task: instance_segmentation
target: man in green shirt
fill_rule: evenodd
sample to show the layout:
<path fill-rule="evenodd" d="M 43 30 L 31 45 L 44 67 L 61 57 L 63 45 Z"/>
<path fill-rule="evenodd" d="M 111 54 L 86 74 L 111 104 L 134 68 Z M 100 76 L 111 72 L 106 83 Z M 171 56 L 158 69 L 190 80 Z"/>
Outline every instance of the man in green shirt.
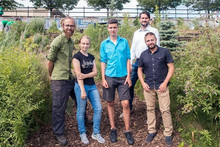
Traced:
<path fill-rule="evenodd" d="M 7 20 L 2 20 L 0 24 L 0 31 L 4 31 L 4 29 L 6 25 L 9 21 Z"/>
<path fill-rule="evenodd" d="M 1 17 L 4 13 L 3 8 L 0 4 L 0 15 Z"/>
<path fill-rule="evenodd" d="M 4 32 L 6 32 L 10 31 L 10 29 L 11 25 L 15 22 L 13 21 L 8 21 L 4 28 Z"/>
<path fill-rule="evenodd" d="M 66 138 L 64 135 L 64 131 L 65 127 L 64 123 L 65 119 L 65 110 L 67 106 L 67 102 L 70 95 L 73 94 L 72 97 L 74 94 L 72 92 L 74 88 L 74 78 L 71 71 L 72 54 L 74 47 L 74 43 L 71 37 L 73 35 L 75 28 L 75 21 L 74 19 L 70 17 L 66 17 L 63 21 L 62 27 L 63 29 L 63 33 L 54 39 L 51 45 L 48 56 L 47 55 L 48 62 L 48 66 L 49 78 L 51 82 L 51 86 L 53 99 L 52 118 L 52 127 L 55 138 L 61 145 L 65 145 L 68 143 Z"/>

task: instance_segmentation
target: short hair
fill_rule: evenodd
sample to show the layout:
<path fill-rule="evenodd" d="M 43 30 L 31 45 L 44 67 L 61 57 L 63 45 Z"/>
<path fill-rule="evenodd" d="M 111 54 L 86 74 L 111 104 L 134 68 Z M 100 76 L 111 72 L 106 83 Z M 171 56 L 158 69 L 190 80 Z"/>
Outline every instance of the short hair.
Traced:
<path fill-rule="evenodd" d="M 63 26 L 66 19 L 72 19 L 74 22 L 75 24 L 75 20 L 71 17 L 67 16 L 67 17 L 62 18 L 60 22 L 61 25 Z"/>
<path fill-rule="evenodd" d="M 153 32 L 149 32 L 145 34 L 145 38 L 146 40 L 146 36 L 150 35 L 148 36 L 154 36 L 155 38 L 156 39 L 157 39 L 155 34 Z"/>
<path fill-rule="evenodd" d="M 118 26 L 118 20 L 113 18 L 112 18 L 108 20 L 108 24 L 117 24 Z"/>
<path fill-rule="evenodd" d="M 142 14 L 146 14 L 150 20 L 150 13 L 148 11 L 144 11 L 139 14 L 139 17 L 140 19 Z"/>

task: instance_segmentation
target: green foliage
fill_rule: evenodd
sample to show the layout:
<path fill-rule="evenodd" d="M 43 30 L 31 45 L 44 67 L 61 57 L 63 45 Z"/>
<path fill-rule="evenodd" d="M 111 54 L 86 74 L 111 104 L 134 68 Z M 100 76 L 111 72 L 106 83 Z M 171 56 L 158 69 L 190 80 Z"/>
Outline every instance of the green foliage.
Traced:
<path fill-rule="evenodd" d="M 139 16 L 138 18 L 137 16 L 133 22 L 133 25 L 139 28 L 140 28 Z"/>
<path fill-rule="evenodd" d="M 209 15 L 211 11 L 219 11 L 220 9 L 219 4 L 220 6 L 220 0 L 198 0 L 200 1 L 196 0 L 185 0 L 183 1 L 186 6 L 189 7 L 187 6 L 192 6 L 192 9 L 196 11 L 206 11 Z"/>
<path fill-rule="evenodd" d="M 129 43 L 130 47 L 131 46 L 132 38 L 133 38 L 133 34 L 136 29 L 137 28 L 132 25 L 132 21 L 133 20 L 129 19 L 129 15 L 125 13 L 124 16 L 123 22 L 119 27 L 118 35 L 127 39 Z"/>
<path fill-rule="evenodd" d="M 183 26 L 184 24 L 184 19 L 179 17 L 178 19 L 177 17 L 177 26 Z"/>
<path fill-rule="evenodd" d="M 39 124 L 48 119 L 48 115 L 45 115 L 50 103 L 48 102 L 49 92 L 49 88 L 48 81 L 44 79 L 46 73 L 43 73 L 44 69 L 40 66 L 40 62 L 37 56 L 31 53 L 25 52 L 24 51 L 14 47 L 4 50 L 0 55 L 0 68 L 1 66 L 0 75 L 0 113 L 0 146 L 23 146 L 25 140 L 29 132 L 33 131 Z"/>
<path fill-rule="evenodd" d="M 98 10 L 102 8 L 106 8 L 111 5 L 114 9 L 122 10 L 123 8 L 123 4 L 128 3 L 126 2 L 130 2 L 130 0 L 116 0 L 112 1 L 112 0 L 107 1 L 99 0 L 86 0 L 89 6 L 91 6 Z"/>
<path fill-rule="evenodd" d="M 34 35 L 33 38 L 33 43 L 34 43 L 38 44 L 42 42 L 42 35 L 38 33 Z"/>
<path fill-rule="evenodd" d="M 154 20 L 154 24 L 152 24 L 152 26 L 157 28 L 159 24 L 161 21 L 161 14 L 160 14 L 158 5 L 155 5 L 155 9 L 154 16 L 155 16 Z"/>
<path fill-rule="evenodd" d="M 170 8 L 174 8 L 181 4 L 181 0 L 153 0 L 155 1 L 149 0 L 137 0 L 138 4 L 143 7 L 144 7 L 144 9 L 152 13 L 156 12 L 155 11 L 155 5 L 159 6 L 158 7 L 159 12 L 161 12 L 163 10 L 168 10 Z"/>
<path fill-rule="evenodd" d="M 28 35 L 33 35 L 37 33 L 45 33 L 44 27 L 45 21 L 44 23 L 44 19 L 35 19 L 31 21 L 27 26 Z"/>
<path fill-rule="evenodd" d="M 215 147 L 219 146 L 217 144 L 213 142 L 213 137 L 208 130 L 200 130 L 193 128 L 195 127 L 190 127 L 186 129 L 180 128 L 179 131 L 181 134 L 180 136 L 185 139 L 186 143 L 190 145 L 191 146 L 197 146 L 195 147 L 204 146 L 211 147 L 211 146 Z M 184 145 L 184 142 L 181 143 Z M 189 130 L 190 128 L 190 132 Z"/>
<path fill-rule="evenodd" d="M 91 49 L 89 49 L 99 53 L 100 47 L 100 43 L 109 36 L 109 33 L 108 33 L 106 25 L 94 24 L 96 25 L 89 25 L 87 29 L 85 31 L 85 35 L 88 35 L 90 37 L 91 41 Z"/>
<path fill-rule="evenodd" d="M 50 10 L 51 16 L 52 18 L 52 11 L 54 8 L 58 9 L 67 10 L 71 10 L 75 7 L 73 6 L 76 6 L 79 0 L 62 0 L 56 1 L 48 0 L 50 1 L 46 0 L 30 0 L 36 8 L 44 7 L 45 9 Z"/>
<path fill-rule="evenodd" d="M 50 33 L 60 33 L 60 31 L 57 27 L 57 25 L 55 21 L 54 20 L 51 26 L 48 30 L 47 32 Z"/>
<path fill-rule="evenodd" d="M 219 137 L 214 137 L 220 135 L 218 130 L 220 129 L 220 111 L 220 98 L 219 100 L 220 92 L 220 70 L 220 56 L 219 52 L 220 44 L 220 40 L 217 32 L 209 28 L 204 28 L 202 35 L 185 46 L 185 50 L 180 50 L 173 52 L 176 70 L 171 82 L 170 88 L 172 92 L 171 100 L 176 102 L 181 109 L 178 110 L 183 114 L 188 126 L 191 121 L 185 116 L 193 116 L 193 120 L 197 121 L 201 125 L 204 130 L 208 130 L 216 133 L 211 133 L 212 137 L 206 132 L 200 132 L 199 138 L 197 143 L 206 146 L 210 145 L 210 141 L 214 147 L 214 145 L 219 142 Z M 182 117 L 180 113 L 178 117 Z M 195 129 L 200 131 L 202 129 Z M 209 138 L 216 138 L 212 140 Z M 186 131 L 190 131 L 187 128 Z M 185 132 L 180 134 L 186 134 Z"/>
<path fill-rule="evenodd" d="M 21 39 L 22 40 L 24 38 L 23 33 L 25 30 L 27 24 L 25 22 L 19 21 L 17 22 L 16 22 L 12 24 L 9 32 L 11 37 L 14 37 L 15 40 L 20 40 Z"/>
<path fill-rule="evenodd" d="M 196 18 L 197 19 L 193 19 L 192 21 L 193 27 L 194 25 L 194 30 L 199 30 L 200 28 L 199 20 Z"/>
<path fill-rule="evenodd" d="M 12 9 L 23 5 L 19 4 L 16 0 L 1 0 L 0 2 L 0 6 L 1 6 L 5 9 Z"/>
<path fill-rule="evenodd" d="M 11 33 L 1 33 L 0 36 L 0 52 L 7 48 L 8 48 L 14 45 L 14 46 L 18 45 L 18 41 L 16 41 L 16 35 L 12 35 Z"/>
<path fill-rule="evenodd" d="M 160 44 L 160 46 L 165 47 L 171 50 L 175 50 L 176 49 L 180 46 L 182 45 L 180 44 L 182 43 L 178 42 L 177 37 L 177 32 L 174 27 L 175 26 L 173 22 L 169 21 L 164 21 L 159 24 L 160 28 L 160 41 L 161 39 Z"/>
<path fill-rule="evenodd" d="M 46 47 L 50 42 L 49 38 L 48 36 L 37 33 L 37 35 L 36 33 L 33 37 L 33 41 L 31 36 L 30 38 L 25 40 L 23 43 L 24 46 L 26 44 L 26 48 L 30 48 L 28 49 L 32 48 L 31 52 L 32 51 L 36 53 L 42 52 L 47 50 Z M 25 47 L 23 48 L 24 50 L 25 48 Z"/>

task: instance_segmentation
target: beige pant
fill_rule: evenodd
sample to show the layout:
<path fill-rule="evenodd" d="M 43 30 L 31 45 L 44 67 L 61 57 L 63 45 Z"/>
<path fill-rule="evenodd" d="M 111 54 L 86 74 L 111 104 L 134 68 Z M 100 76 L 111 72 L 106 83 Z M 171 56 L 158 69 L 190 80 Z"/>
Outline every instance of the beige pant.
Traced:
<path fill-rule="evenodd" d="M 164 133 L 165 136 L 171 136 L 173 131 L 172 121 L 171 117 L 170 108 L 170 101 L 169 90 L 168 87 L 166 91 L 162 93 L 155 89 L 148 92 L 144 91 L 144 95 L 147 107 L 147 113 L 148 131 L 150 133 L 156 133 L 156 121 L 155 110 L 156 94 L 158 95 L 159 105 L 160 110 L 161 112 L 164 128 L 165 128 Z"/>

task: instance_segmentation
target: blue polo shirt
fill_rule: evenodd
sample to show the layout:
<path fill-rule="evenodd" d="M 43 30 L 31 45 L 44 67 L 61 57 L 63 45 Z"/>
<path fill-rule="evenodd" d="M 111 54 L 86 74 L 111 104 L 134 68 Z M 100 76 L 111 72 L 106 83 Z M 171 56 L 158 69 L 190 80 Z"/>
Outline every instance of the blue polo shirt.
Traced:
<path fill-rule="evenodd" d="M 111 77 L 122 77 L 127 76 L 127 60 L 131 59 L 130 58 L 130 52 L 129 45 L 126 39 L 118 36 L 117 42 L 115 45 L 110 39 L 110 37 L 109 37 L 101 43 L 100 53 L 101 61 L 102 62 L 106 63 L 107 66 L 105 70 L 105 75 Z"/>
<path fill-rule="evenodd" d="M 153 54 L 150 50 L 146 50 L 142 53 L 138 62 L 138 67 L 143 67 L 143 71 L 145 75 L 145 79 L 144 81 L 149 85 L 150 89 L 158 89 L 161 84 L 165 79 L 167 75 L 168 71 L 168 67 L 167 64 L 169 63 L 173 63 L 173 60 L 172 55 L 171 55 L 169 50 L 165 48 L 159 47 L 157 47 L 157 49 Z"/>

